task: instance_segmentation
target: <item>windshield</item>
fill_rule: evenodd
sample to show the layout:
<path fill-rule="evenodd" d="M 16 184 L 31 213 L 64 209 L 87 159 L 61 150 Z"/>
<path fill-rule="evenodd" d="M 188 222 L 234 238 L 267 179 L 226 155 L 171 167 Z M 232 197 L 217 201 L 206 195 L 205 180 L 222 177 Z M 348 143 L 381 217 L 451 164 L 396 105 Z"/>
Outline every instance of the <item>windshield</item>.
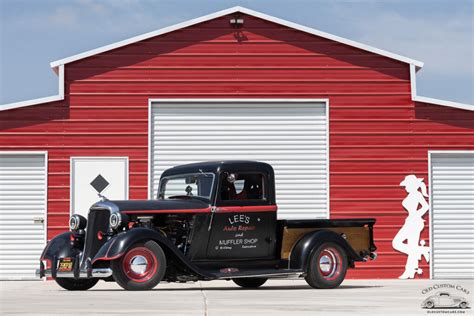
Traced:
<path fill-rule="evenodd" d="M 179 198 L 185 198 L 198 197 L 210 200 L 214 178 L 214 174 L 210 173 L 198 173 L 194 174 L 189 174 L 166 177 L 161 179 L 159 189 L 158 198 L 162 199 Z"/>

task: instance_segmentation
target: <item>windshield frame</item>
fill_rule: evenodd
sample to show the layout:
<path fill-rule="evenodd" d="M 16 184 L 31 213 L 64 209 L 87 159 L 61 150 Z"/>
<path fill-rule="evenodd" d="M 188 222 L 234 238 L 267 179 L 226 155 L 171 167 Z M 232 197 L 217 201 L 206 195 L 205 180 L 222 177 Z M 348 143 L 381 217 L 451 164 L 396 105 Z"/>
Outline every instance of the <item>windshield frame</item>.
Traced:
<path fill-rule="evenodd" d="M 171 200 L 168 198 L 162 198 L 160 197 L 162 190 L 164 186 L 164 183 L 171 179 L 182 178 L 189 176 L 208 176 L 208 175 L 212 176 L 211 188 L 210 192 L 209 197 L 205 197 L 197 195 L 189 196 L 189 198 L 195 198 L 202 199 L 208 201 L 212 201 L 214 193 L 214 188 L 216 181 L 216 177 L 215 173 L 211 172 L 193 172 L 189 173 L 177 174 L 160 178 L 160 181 L 158 186 L 157 195 L 157 199 L 160 200 L 160 199 L 165 200 Z"/>

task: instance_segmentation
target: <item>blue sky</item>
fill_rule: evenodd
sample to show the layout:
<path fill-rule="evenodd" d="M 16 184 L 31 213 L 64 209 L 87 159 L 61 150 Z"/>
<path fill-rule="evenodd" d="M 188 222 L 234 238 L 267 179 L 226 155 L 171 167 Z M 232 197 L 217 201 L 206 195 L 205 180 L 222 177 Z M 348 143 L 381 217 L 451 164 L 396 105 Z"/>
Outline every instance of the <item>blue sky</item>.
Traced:
<path fill-rule="evenodd" d="M 418 95 L 474 104 L 474 0 L 285 0 L 244 0 L 240 1 L 212 0 L 44 0 L 0 0 L 0 104 L 53 95 L 57 93 L 57 77 L 49 67 L 49 62 L 101 46 L 226 8 L 239 5 L 373 46 L 425 62 L 425 66 L 417 75 Z"/>

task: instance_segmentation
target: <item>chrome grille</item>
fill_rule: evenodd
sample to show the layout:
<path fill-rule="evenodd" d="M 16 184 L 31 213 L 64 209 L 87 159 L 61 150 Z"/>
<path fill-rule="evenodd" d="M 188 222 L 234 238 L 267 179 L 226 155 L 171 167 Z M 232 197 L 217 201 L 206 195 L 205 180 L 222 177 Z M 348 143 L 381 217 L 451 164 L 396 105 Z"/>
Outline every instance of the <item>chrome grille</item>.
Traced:
<path fill-rule="evenodd" d="M 106 243 L 106 239 L 99 240 L 97 236 L 98 232 L 100 231 L 106 234 L 109 228 L 109 218 L 110 214 L 109 210 L 103 209 L 96 209 L 90 211 L 88 217 L 86 232 L 85 243 L 84 251 L 82 259 L 82 264 L 84 264 L 87 259 L 90 258 L 92 259 L 101 247 L 102 245 Z"/>

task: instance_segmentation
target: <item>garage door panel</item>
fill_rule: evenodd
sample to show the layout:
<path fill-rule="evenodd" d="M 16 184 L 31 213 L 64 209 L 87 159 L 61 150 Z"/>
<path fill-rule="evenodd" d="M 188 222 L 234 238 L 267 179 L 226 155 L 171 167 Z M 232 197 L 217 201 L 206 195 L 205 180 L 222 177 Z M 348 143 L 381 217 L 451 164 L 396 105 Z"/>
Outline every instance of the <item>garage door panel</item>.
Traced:
<path fill-rule="evenodd" d="M 432 263 L 432 272 L 433 278 L 473 278 L 474 274 L 474 178 L 474 152 L 453 153 L 440 153 L 431 153 L 431 164 L 430 168 L 431 186 Z"/>
<path fill-rule="evenodd" d="M 45 153 L 0 153 L 0 254 L 1 258 L 0 267 L 0 279 L 35 279 L 35 269 L 42 251 L 45 245 L 45 223 L 35 222 L 35 219 L 46 219 L 46 188 L 47 170 Z"/>
<path fill-rule="evenodd" d="M 173 103 L 157 102 L 152 105 L 151 113 L 152 181 L 153 190 L 152 197 L 156 195 L 160 175 L 166 169 L 178 164 L 214 160 L 255 160 L 267 162 L 275 168 L 278 211 L 279 218 L 327 218 L 328 179 L 327 156 L 327 120 L 325 103 L 311 102 L 224 102 Z"/>

